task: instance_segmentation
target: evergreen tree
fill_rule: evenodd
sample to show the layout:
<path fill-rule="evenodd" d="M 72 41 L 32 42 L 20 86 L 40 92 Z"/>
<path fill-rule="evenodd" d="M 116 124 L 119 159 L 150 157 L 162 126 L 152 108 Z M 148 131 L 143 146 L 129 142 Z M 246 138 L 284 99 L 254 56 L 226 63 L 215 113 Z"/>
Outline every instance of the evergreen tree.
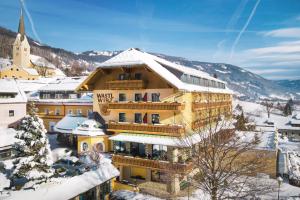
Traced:
<path fill-rule="evenodd" d="M 237 116 L 237 121 L 235 125 L 237 130 L 243 131 L 247 130 L 246 124 L 247 122 L 247 120 L 244 115 L 243 110 L 241 114 Z"/>
<path fill-rule="evenodd" d="M 43 121 L 36 114 L 36 107 L 32 102 L 29 106 L 29 115 L 25 116 L 21 122 L 16 137 L 19 141 L 15 143 L 16 156 L 17 158 L 14 164 L 14 168 L 11 179 L 13 180 L 21 178 L 25 178 L 29 181 L 37 180 L 44 181 L 53 174 L 53 170 L 51 168 L 52 163 L 51 152 L 46 133 L 47 132 L 43 124 Z"/>
<path fill-rule="evenodd" d="M 292 108 L 289 102 L 285 105 L 285 106 L 283 110 L 284 117 L 285 116 L 287 116 L 292 114 Z"/>

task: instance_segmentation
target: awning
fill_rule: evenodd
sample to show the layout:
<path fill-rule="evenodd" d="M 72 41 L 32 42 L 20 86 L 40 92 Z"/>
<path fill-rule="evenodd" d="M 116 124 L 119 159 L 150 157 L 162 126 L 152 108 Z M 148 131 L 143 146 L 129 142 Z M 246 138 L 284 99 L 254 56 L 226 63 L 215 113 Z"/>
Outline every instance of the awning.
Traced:
<path fill-rule="evenodd" d="M 195 134 L 192 136 L 187 136 L 182 138 L 165 136 L 154 135 L 146 134 L 123 133 L 122 133 L 119 134 L 111 137 L 109 139 L 114 141 L 133 142 L 147 144 L 155 144 L 159 145 L 172 146 L 181 147 L 190 146 L 191 144 L 195 144 L 201 141 L 201 138 L 199 134 Z"/>

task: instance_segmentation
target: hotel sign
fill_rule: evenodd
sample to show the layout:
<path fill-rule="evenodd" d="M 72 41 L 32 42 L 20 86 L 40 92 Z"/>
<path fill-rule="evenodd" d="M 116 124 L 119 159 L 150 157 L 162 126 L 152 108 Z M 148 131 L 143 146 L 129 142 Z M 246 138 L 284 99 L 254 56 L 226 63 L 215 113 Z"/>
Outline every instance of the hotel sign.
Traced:
<path fill-rule="evenodd" d="M 113 97 L 112 93 L 98 93 L 97 96 L 98 103 L 102 103 L 111 102 L 113 98 Z"/>

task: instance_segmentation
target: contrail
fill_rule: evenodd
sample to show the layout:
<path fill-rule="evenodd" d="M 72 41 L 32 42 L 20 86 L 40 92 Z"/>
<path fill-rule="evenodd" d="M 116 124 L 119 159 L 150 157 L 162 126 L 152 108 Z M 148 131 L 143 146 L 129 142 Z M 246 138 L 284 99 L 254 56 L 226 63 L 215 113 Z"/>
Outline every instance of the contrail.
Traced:
<path fill-rule="evenodd" d="M 40 44 L 41 42 L 41 40 L 35 28 L 35 26 L 30 13 L 29 12 L 24 1 L 25 0 L 20 0 L 20 2 L 23 8 L 24 9 L 27 16 L 31 25 L 31 28 L 36 39 L 36 41 L 37 39 Z"/>
<path fill-rule="evenodd" d="M 260 0 L 257 0 L 257 1 L 251 12 L 249 17 L 248 18 L 248 19 L 243 27 L 239 33 L 232 46 L 231 51 L 230 57 L 229 60 L 231 60 L 233 56 L 235 48 L 239 41 L 243 33 L 244 33 L 248 26 L 252 18 L 253 17 L 260 2 Z"/>

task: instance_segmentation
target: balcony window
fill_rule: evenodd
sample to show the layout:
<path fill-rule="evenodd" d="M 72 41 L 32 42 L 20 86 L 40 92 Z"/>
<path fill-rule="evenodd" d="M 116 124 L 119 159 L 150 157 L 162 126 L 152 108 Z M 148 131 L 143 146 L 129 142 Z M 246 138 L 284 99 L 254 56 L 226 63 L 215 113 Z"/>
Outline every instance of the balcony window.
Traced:
<path fill-rule="evenodd" d="M 135 113 L 135 123 L 142 123 L 142 114 L 140 113 Z"/>
<path fill-rule="evenodd" d="M 118 76 L 119 80 L 129 80 L 130 78 L 130 74 L 128 73 L 122 73 L 124 74 L 119 74 L 119 78 Z"/>
<path fill-rule="evenodd" d="M 145 145 L 140 143 L 130 143 L 130 154 L 135 157 L 135 156 L 144 157 L 146 156 L 145 149 Z"/>
<path fill-rule="evenodd" d="M 135 80 L 141 80 L 142 78 L 142 74 L 140 73 L 135 73 Z"/>
<path fill-rule="evenodd" d="M 77 98 L 77 94 L 69 94 L 69 99 L 76 99 Z"/>
<path fill-rule="evenodd" d="M 49 109 L 46 108 L 44 111 L 46 115 L 49 115 Z"/>
<path fill-rule="evenodd" d="M 125 142 L 117 141 L 115 142 L 114 143 L 114 151 L 120 153 L 125 153 L 126 151 L 126 147 Z"/>
<path fill-rule="evenodd" d="M 63 94 L 55 94 L 55 99 L 63 99 Z"/>
<path fill-rule="evenodd" d="M 138 102 L 143 100 L 142 94 L 140 93 L 136 93 L 135 96 L 135 101 Z"/>
<path fill-rule="evenodd" d="M 159 102 L 160 100 L 160 93 L 153 93 L 151 94 L 152 100 L 152 102 Z"/>
<path fill-rule="evenodd" d="M 119 101 L 121 102 L 122 101 L 126 101 L 126 94 L 122 93 L 120 93 L 119 96 Z"/>
<path fill-rule="evenodd" d="M 60 115 L 60 109 L 56 109 L 55 111 L 55 115 Z"/>
<path fill-rule="evenodd" d="M 119 113 L 119 122 L 126 122 L 126 114 L 124 113 Z"/>
<path fill-rule="evenodd" d="M 49 93 L 46 93 L 42 94 L 42 99 L 50 99 L 50 94 Z"/>
<path fill-rule="evenodd" d="M 77 115 L 82 115 L 82 110 L 81 109 L 77 109 Z"/>
<path fill-rule="evenodd" d="M 167 146 L 163 145 L 153 145 L 152 148 L 152 155 L 153 159 L 166 160 L 167 160 Z"/>
<path fill-rule="evenodd" d="M 153 114 L 151 115 L 152 119 L 152 124 L 159 124 L 160 122 L 160 118 L 159 114 Z"/>

